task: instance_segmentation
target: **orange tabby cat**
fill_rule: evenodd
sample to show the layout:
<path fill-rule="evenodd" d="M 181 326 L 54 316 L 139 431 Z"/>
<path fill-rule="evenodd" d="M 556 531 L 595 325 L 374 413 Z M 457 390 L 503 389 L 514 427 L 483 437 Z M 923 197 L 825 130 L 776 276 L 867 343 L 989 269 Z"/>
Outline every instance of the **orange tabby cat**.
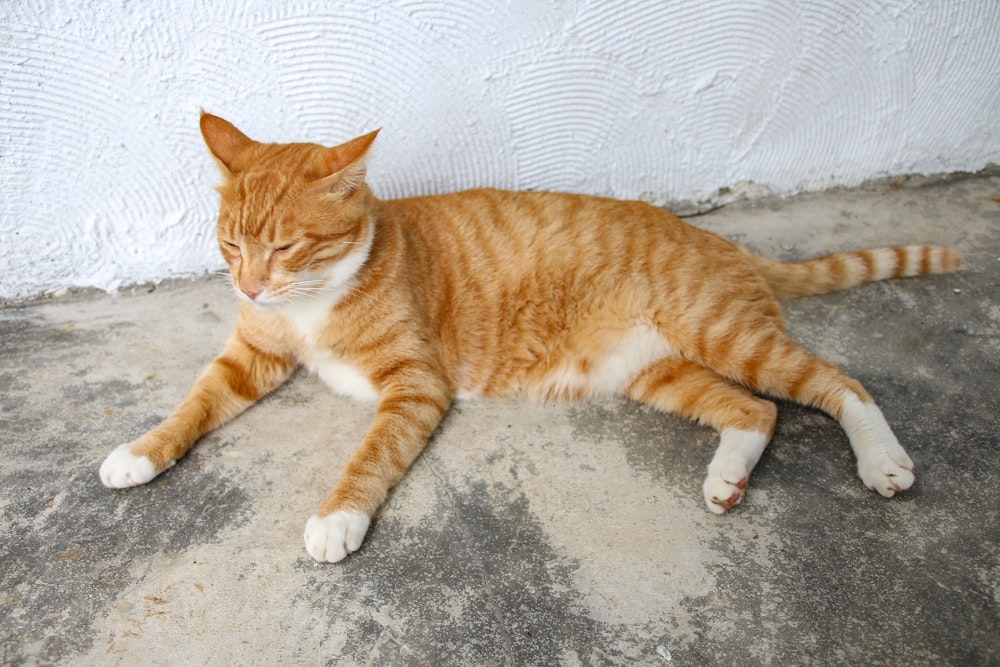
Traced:
<path fill-rule="evenodd" d="M 143 484 L 174 464 L 200 436 L 234 416 L 284 381 L 298 363 L 316 372 L 333 390 L 379 403 L 374 422 L 333 489 L 305 525 L 305 548 L 315 560 L 336 562 L 360 547 L 373 513 L 417 457 L 454 398 L 522 393 L 542 399 L 614 393 L 709 424 L 721 433 L 703 488 L 708 509 L 720 514 L 742 501 L 749 476 L 775 429 L 776 407 L 756 393 L 789 399 L 821 409 L 840 421 L 849 438 L 863 483 L 888 498 L 913 485 L 913 465 L 864 387 L 828 362 L 804 350 L 787 336 L 778 299 L 836 290 L 877 279 L 950 271 L 960 266 L 961 256 L 950 249 L 920 246 L 841 253 L 789 265 L 768 260 L 647 203 L 554 193 L 518 193 L 481 189 L 440 196 L 380 201 L 365 184 L 365 156 L 375 132 L 330 149 L 315 144 L 267 144 L 254 142 L 225 120 L 203 113 L 201 133 L 224 173 L 217 238 L 242 304 L 234 335 L 174 413 L 146 435 L 113 451 L 100 468 L 102 483 L 118 488 Z"/>

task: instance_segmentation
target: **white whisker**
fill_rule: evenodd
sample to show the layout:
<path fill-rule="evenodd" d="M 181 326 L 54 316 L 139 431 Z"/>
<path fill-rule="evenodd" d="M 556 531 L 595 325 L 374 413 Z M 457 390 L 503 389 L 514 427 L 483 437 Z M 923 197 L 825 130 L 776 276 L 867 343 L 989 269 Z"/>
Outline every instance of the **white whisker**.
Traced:
<path fill-rule="evenodd" d="M 324 279 L 311 279 L 309 280 L 303 280 L 293 281 L 287 284 L 285 290 L 284 289 L 286 298 L 289 302 L 301 299 L 325 295 L 333 290 Z"/>

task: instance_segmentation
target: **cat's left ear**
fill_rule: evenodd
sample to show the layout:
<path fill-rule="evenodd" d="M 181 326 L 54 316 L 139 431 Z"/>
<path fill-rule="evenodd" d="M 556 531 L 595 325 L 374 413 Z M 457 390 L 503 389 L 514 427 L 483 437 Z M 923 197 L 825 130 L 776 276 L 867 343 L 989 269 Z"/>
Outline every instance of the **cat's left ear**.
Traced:
<path fill-rule="evenodd" d="M 380 130 L 376 130 L 370 133 L 356 138 L 338 146 L 328 149 L 323 157 L 323 172 L 328 174 L 312 184 L 310 190 L 327 192 L 339 194 L 349 194 L 361 187 L 365 179 L 367 164 L 366 155 Z"/>
<path fill-rule="evenodd" d="M 207 146 L 227 176 L 234 174 L 236 170 L 234 164 L 237 157 L 255 142 L 244 134 L 231 123 L 219 117 L 202 111 L 200 119 L 200 128 Z"/>

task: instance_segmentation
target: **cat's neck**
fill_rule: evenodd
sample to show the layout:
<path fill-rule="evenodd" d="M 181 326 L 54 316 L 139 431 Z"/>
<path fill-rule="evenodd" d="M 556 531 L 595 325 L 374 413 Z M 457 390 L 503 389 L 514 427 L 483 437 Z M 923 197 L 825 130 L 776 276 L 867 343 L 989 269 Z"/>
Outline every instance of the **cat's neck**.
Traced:
<path fill-rule="evenodd" d="M 377 206 L 368 217 L 366 222 L 367 230 L 364 241 L 349 254 L 321 274 L 328 287 L 315 293 L 292 301 L 283 305 L 277 310 L 277 314 L 287 321 L 308 343 L 314 342 L 333 311 L 353 293 L 364 279 L 364 273 L 370 268 L 373 252 L 377 242 L 384 234 L 383 225 L 378 224 L 375 213 Z"/>

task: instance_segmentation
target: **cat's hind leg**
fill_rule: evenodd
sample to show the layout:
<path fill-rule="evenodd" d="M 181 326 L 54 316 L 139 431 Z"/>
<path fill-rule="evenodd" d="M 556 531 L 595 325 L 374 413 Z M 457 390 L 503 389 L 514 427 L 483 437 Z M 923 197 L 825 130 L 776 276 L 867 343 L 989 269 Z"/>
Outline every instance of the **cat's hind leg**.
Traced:
<path fill-rule="evenodd" d="M 666 358 L 655 363 L 640 373 L 626 391 L 626 396 L 662 410 L 695 419 L 720 431 L 720 442 L 709 466 L 703 489 L 706 506 L 714 513 L 724 513 L 743 500 L 750 474 L 758 462 L 774 431 L 777 413 L 775 405 L 728 381 L 705 367 L 681 358 Z"/>
<path fill-rule="evenodd" d="M 899 443 L 878 407 L 862 385 L 828 361 L 807 351 L 777 328 L 761 330 L 753 342 L 737 351 L 719 344 L 716 354 L 710 354 L 711 366 L 722 374 L 758 392 L 818 408 L 837 419 L 846 432 L 857 461 L 858 474 L 866 486 L 889 498 L 914 484 L 914 464 Z"/>
<path fill-rule="evenodd" d="M 899 443 L 879 408 L 869 397 L 867 401 L 850 391 L 845 391 L 842 397 L 839 421 L 847 434 L 858 463 L 858 473 L 864 484 L 884 497 L 892 497 L 898 493 L 911 487 L 915 480 L 913 462 Z"/>

